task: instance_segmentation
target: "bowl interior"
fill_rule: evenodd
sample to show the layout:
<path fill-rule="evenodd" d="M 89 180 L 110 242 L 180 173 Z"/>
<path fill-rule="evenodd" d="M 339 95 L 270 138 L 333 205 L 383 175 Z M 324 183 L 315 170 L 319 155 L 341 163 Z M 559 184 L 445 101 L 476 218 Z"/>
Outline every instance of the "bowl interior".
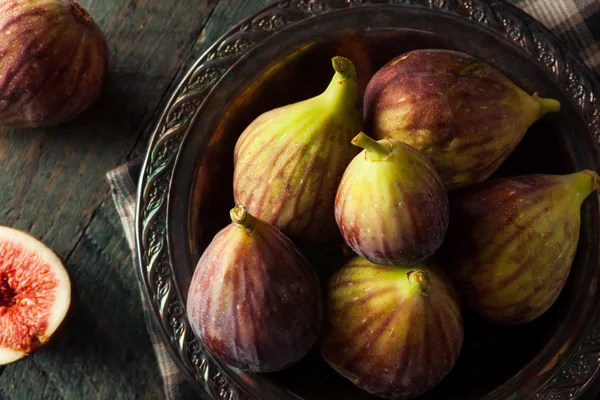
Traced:
<path fill-rule="evenodd" d="M 172 189 L 170 221 L 172 256 L 176 264 L 176 279 L 186 295 L 196 262 L 216 232 L 229 223 L 228 210 L 232 207 L 233 147 L 242 130 L 260 114 L 275 107 L 312 97 L 324 90 L 333 73 L 330 60 L 335 55 L 347 56 L 356 64 L 362 91 L 374 72 L 393 57 L 407 51 L 420 48 L 445 48 L 466 52 L 499 69 L 527 91 L 560 100 L 564 107 L 559 114 L 548 115 L 531 128 L 517 149 L 495 175 L 506 176 L 533 173 L 563 174 L 584 168 L 597 169 L 597 150 L 591 134 L 566 93 L 546 71 L 528 55 L 493 32 L 452 15 L 405 7 L 381 8 L 370 10 L 355 9 L 340 15 L 333 13 L 317 17 L 292 26 L 267 39 L 241 59 L 215 88 L 199 112 L 196 124 L 186 139 L 177 163 Z M 502 398 L 513 393 L 524 397 L 542 383 L 580 334 L 594 309 L 595 289 L 592 277 L 596 277 L 598 230 L 596 200 L 590 199 L 583 205 L 581 243 L 569 280 L 555 305 L 539 319 L 526 325 L 511 327 L 491 325 L 466 309 L 466 338 L 459 362 L 443 382 L 422 398 L 449 399 Z M 259 375 L 230 370 L 249 390 L 264 399 L 302 398 L 307 399 L 375 399 L 338 375 L 323 362 L 315 348 L 305 359 L 287 370 L 275 374 Z M 341 265 L 343 258 L 339 248 L 304 249 L 314 263 L 329 271 Z"/>

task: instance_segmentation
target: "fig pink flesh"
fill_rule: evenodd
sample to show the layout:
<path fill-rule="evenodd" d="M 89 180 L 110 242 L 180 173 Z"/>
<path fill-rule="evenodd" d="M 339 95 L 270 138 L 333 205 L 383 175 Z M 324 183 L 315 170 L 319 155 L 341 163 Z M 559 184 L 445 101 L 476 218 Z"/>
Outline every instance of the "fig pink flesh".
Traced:
<path fill-rule="evenodd" d="M 62 322 L 69 308 L 71 296 L 70 280 L 61 262 L 52 251 L 36 239 L 22 232 L 6 227 L 0 227 L 0 365 L 18 360 L 47 342 L 51 336 Z"/>
<path fill-rule="evenodd" d="M 0 242 L 0 346 L 19 351 L 28 351 L 41 343 L 45 342 L 44 334 L 48 324 L 48 318 L 55 301 L 55 292 L 59 284 L 47 263 L 42 260 L 35 254 L 27 251 L 11 242 Z"/>

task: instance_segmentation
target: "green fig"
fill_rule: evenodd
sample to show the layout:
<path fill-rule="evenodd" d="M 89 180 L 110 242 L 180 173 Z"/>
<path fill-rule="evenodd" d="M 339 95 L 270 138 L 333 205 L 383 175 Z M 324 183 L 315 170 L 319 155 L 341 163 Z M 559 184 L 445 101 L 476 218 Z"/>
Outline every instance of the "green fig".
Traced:
<path fill-rule="evenodd" d="M 242 205 L 231 210 L 232 223 L 219 232 L 202 255 L 195 270 L 188 293 L 187 312 L 191 327 L 211 353 L 226 363 L 240 369 L 261 372 L 273 372 L 288 367 L 301 359 L 314 344 L 321 330 L 323 310 L 320 284 L 316 272 L 296 249 L 290 240 L 273 226 L 250 215 Z"/>
<path fill-rule="evenodd" d="M 335 201 L 335 219 L 346 242 L 357 254 L 375 263 L 407 265 L 420 262 L 431 256 L 442 244 L 449 222 L 447 193 L 441 179 L 432 164 L 416 150 L 410 146 L 393 139 L 374 140 L 361 132 L 351 143 L 365 149 L 354 158 L 346 170 L 340 183 Z"/>
<path fill-rule="evenodd" d="M 439 256 L 460 292 L 470 306 L 489 321 L 506 324 L 518 324 L 532 321 L 548 310 L 558 297 L 569 274 L 579 240 L 580 224 L 580 210 L 583 200 L 598 188 L 599 177 L 596 172 L 587 170 L 566 175 L 531 175 L 491 180 L 456 193 L 450 200 L 450 212 L 451 218 L 448 237 Z"/>
<path fill-rule="evenodd" d="M 347 165 L 358 151 L 350 144 L 350 140 L 362 129 L 362 122 L 355 68 L 350 60 L 339 56 L 333 58 L 332 63 L 336 72 L 324 93 L 313 98 L 272 110 L 261 115 L 248 126 L 237 142 L 234 154 L 234 196 L 237 203 L 245 204 L 249 212 L 275 226 L 292 239 L 303 244 L 317 244 L 332 241 L 340 236 L 333 215 L 335 194 L 342 175 Z"/>
<path fill-rule="evenodd" d="M 393 59 L 375 74 L 368 84 L 364 98 L 365 127 L 377 140 L 389 137 L 402 141 L 416 148 L 432 162 L 440 174 L 448 190 L 466 186 L 486 180 L 506 159 L 521 140 L 529 127 L 546 113 L 559 111 L 561 105 L 557 100 L 540 98 L 535 94 L 531 96 L 516 85 L 499 71 L 466 54 L 453 51 L 429 49 L 412 51 Z"/>
<path fill-rule="evenodd" d="M 387 266 L 374 264 L 358 256 L 339 270 L 329 282 L 324 329 L 321 351 L 323 357 L 336 371 L 359 387 L 375 395 L 389 399 L 407 399 L 419 396 L 439 383 L 455 365 L 463 343 L 463 318 L 458 296 L 450 281 L 442 271 L 430 262 L 412 266 Z"/>

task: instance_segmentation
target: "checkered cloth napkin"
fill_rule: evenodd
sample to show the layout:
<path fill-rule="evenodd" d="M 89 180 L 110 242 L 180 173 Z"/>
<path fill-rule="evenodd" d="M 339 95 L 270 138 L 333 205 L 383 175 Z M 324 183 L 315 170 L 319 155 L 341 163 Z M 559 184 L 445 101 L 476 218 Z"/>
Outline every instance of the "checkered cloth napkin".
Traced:
<path fill-rule="evenodd" d="M 534 17 L 548 27 L 580 56 L 595 73 L 600 74 L 600 0 L 509 0 L 514 4 Z M 110 184 L 115 205 L 120 215 L 124 230 L 132 252 L 134 267 L 138 272 L 134 238 L 134 230 L 136 195 L 136 186 L 140 172 L 141 161 L 137 160 L 109 172 L 107 178 Z M 197 398 L 172 360 L 161 340 L 150 310 L 146 308 L 146 323 L 155 351 L 160 371 L 164 381 L 166 398 L 170 400 L 176 400 Z"/>

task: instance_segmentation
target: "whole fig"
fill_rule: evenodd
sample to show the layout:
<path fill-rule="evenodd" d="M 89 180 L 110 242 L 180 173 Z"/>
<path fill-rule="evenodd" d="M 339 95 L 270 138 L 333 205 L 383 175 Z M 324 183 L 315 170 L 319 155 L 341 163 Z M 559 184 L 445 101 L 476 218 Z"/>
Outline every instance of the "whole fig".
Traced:
<path fill-rule="evenodd" d="M 79 4 L 72 0 L 0 0 L 0 88 L 0 126 L 19 128 L 56 125 L 73 118 L 88 108 L 99 96 L 108 64 L 108 50 L 104 35 L 89 15 Z"/>
<path fill-rule="evenodd" d="M 450 226 L 446 241 L 439 256 L 462 296 L 482 316 L 495 323 L 516 324 L 529 322 L 543 314 L 554 303 L 562 289 L 569 274 L 579 240 L 580 224 L 580 207 L 585 198 L 597 189 L 599 177 L 595 172 L 586 170 L 581 172 L 567 175 L 531 175 L 491 180 L 456 193 L 450 200 Z"/>
<path fill-rule="evenodd" d="M 292 239 L 303 244 L 320 244 L 340 237 L 333 215 L 336 190 L 345 168 L 357 152 L 349 142 L 362 128 L 362 122 L 355 68 L 351 61 L 342 57 L 334 57 L 332 63 L 336 72 L 325 92 L 318 96 L 304 101 L 272 110 L 261 115 L 248 126 L 237 142 L 234 155 L 234 196 L 237 203 L 244 204 L 251 213 L 275 226 Z"/>
<path fill-rule="evenodd" d="M 187 304 L 188 317 L 192 328 L 210 352 L 228 364 L 241 369 L 259 372 L 271 372 L 281 370 L 300 360 L 314 344 L 320 332 L 322 320 L 322 301 L 319 281 L 316 272 L 296 249 L 290 240 L 274 227 L 250 215 L 243 206 L 238 206 L 230 211 L 233 222 L 218 233 L 200 258 L 189 289 Z"/>
<path fill-rule="evenodd" d="M 438 170 L 448 190 L 466 186 L 487 179 L 506 159 L 521 140 L 529 127 L 546 113 L 559 111 L 561 105 L 558 101 L 527 94 L 499 71 L 464 53 L 445 50 L 415 50 L 393 59 L 375 74 L 367 86 L 364 99 L 365 128 L 377 139 L 393 138 L 413 146 L 427 157 Z"/>
<path fill-rule="evenodd" d="M 442 244 L 448 225 L 448 197 L 442 181 L 432 164 L 414 148 L 394 139 L 373 140 L 361 132 L 351 143 L 365 149 L 354 158 L 346 170 L 339 186 L 335 202 L 335 217 L 346 243 L 358 254 L 375 263 L 405 265 L 420 262 L 431 256 Z"/>
<path fill-rule="evenodd" d="M 463 343 L 463 318 L 458 297 L 451 283 L 442 271 L 430 262 L 409 267 L 376 265 L 362 258 L 355 258 L 336 273 L 329 283 L 322 351 L 323 357 L 336 371 L 359 387 L 375 395 L 389 399 L 407 399 L 419 396 L 439 383 L 455 365 Z"/>

